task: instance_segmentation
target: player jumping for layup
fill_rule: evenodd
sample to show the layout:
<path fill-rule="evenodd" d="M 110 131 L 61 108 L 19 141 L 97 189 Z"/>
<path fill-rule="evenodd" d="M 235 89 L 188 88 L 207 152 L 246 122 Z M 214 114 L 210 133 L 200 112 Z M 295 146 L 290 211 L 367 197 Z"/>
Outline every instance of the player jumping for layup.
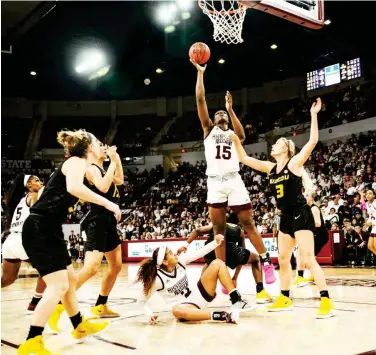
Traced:
<path fill-rule="evenodd" d="M 257 251 L 260 255 L 267 283 L 272 283 L 275 281 L 274 270 L 269 256 L 265 248 L 261 237 L 254 224 L 252 216 L 252 207 L 248 192 L 239 174 L 239 160 L 237 156 L 231 140 L 229 137 L 234 132 L 239 137 L 240 141 L 244 141 L 245 135 L 243 127 L 232 108 L 232 98 L 229 92 L 226 93 L 226 107 L 228 114 L 222 110 L 215 113 L 214 122 L 210 119 L 205 97 L 204 79 L 203 78 L 206 66 L 201 66 L 191 59 L 192 64 L 196 67 L 197 71 L 196 97 L 198 113 L 204 133 L 205 154 L 207 163 L 207 169 L 206 173 L 208 177 L 207 182 L 208 191 L 207 196 L 210 218 L 213 225 L 214 234 L 220 234 L 225 235 L 226 229 L 226 216 L 227 204 L 237 215 L 240 223 L 250 237 L 252 243 Z M 226 258 L 226 243 L 222 243 L 221 247 L 216 249 L 216 256 L 225 262 Z M 229 129 L 229 120 L 228 115 L 229 113 L 234 130 Z"/>

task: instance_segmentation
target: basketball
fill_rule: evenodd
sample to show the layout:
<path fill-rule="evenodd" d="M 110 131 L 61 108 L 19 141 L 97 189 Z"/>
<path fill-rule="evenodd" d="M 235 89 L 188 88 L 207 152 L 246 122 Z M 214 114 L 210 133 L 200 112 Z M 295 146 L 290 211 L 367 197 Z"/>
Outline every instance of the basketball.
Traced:
<path fill-rule="evenodd" d="M 196 62 L 201 65 L 205 64 L 209 59 L 210 57 L 210 49 L 205 43 L 199 42 L 193 44 L 190 48 L 189 53 L 189 57 Z"/>

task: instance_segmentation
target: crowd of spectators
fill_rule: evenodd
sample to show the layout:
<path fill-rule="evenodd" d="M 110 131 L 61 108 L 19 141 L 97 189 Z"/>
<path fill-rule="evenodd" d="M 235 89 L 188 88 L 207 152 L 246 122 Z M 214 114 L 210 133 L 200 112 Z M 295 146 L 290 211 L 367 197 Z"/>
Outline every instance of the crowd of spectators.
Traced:
<path fill-rule="evenodd" d="M 238 115 L 244 126 L 246 133 L 246 139 L 245 144 L 257 143 L 266 132 L 276 129 L 289 126 L 294 126 L 294 131 L 299 129 L 305 123 L 310 122 L 310 108 L 312 103 L 312 99 L 292 99 L 270 103 L 259 103 L 251 104 L 243 111 L 241 107 L 234 107 L 234 110 Z M 322 95 L 323 106 L 320 116 L 320 128 L 330 127 L 360 120 L 367 117 L 370 117 L 376 114 L 376 103 L 374 99 L 376 92 L 376 84 L 372 81 L 362 85 L 358 84 L 341 90 L 338 86 L 334 92 Z M 162 138 L 160 144 L 203 140 L 202 129 L 196 112 L 190 112 L 179 118 L 166 134 Z M 212 116 L 215 111 L 211 112 Z"/>
<path fill-rule="evenodd" d="M 366 245 L 371 231 L 364 222 L 368 219 L 365 203 L 365 191 L 370 188 L 376 191 L 376 135 L 374 131 L 367 134 L 354 135 L 342 142 L 338 141 L 329 145 L 319 143 L 306 165 L 306 169 L 317 188 L 315 195 L 315 201 L 321 208 L 327 228 L 333 230 L 344 229 L 346 243 L 345 258 L 352 263 L 364 264 L 368 262 L 375 263 L 376 259 L 369 259 Z M 194 164 L 184 163 L 145 192 L 133 209 L 130 216 L 120 226 L 124 239 L 157 239 L 186 237 L 195 228 L 209 223 L 208 211 L 205 204 L 206 194 L 205 162 L 198 162 Z M 265 175 L 244 167 L 240 168 L 242 177 L 249 191 L 253 205 L 255 222 L 260 233 L 272 233 L 279 215 L 276 206 L 275 198 L 271 195 Z M 266 155 L 256 156 L 260 159 L 266 159 Z"/>

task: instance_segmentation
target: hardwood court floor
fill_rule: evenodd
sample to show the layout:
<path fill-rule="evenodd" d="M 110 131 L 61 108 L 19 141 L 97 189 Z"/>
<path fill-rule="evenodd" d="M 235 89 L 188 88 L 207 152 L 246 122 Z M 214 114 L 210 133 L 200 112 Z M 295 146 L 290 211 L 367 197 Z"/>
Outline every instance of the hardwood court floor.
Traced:
<path fill-rule="evenodd" d="M 45 334 L 46 345 L 52 350 L 63 354 L 76 355 L 161 354 L 165 355 L 234 354 L 238 355 L 261 354 L 265 355 L 286 354 L 322 355 L 331 354 L 351 355 L 376 350 L 376 269 L 325 269 L 331 295 L 337 310 L 337 317 L 325 320 L 316 320 L 314 316 L 318 305 L 318 291 L 314 285 L 292 290 L 292 294 L 295 299 L 295 311 L 280 313 L 268 313 L 263 306 L 251 312 L 242 314 L 239 325 L 213 323 L 209 322 L 197 324 L 177 323 L 168 310 L 169 306 L 165 304 L 159 295 L 154 296 L 150 303 L 151 308 L 159 312 L 159 324 L 152 326 L 148 325 L 142 309 L 135 303 L 141 287 L 133 284 L 137 269 L 137 264 L 125 264 L 110 299 L 110 306 L 121 313 L 121 317 L 113 320 L 109 329 L 96 338 L 89 339 L 85 344 L 74 345 L 70 337 L 71 326 L 66 314 L 61 317 L 61 333 L 57 335 Z M 13 285 L 2 291 L 2 317 L 1 321 L 2 355 L 16 354 L 15 346 L 23 341 L 28 330 L 31 317 L 23 315 L 35 288 L 36 278 L 21 278 Z M 99 290 L 101 277 L 107 266 L 102 264 L 101 273 L 90 281 L 79 291 L 80 307 L 83 314 L 90 314 L 90 307 L 95 303 Z M 238 289 L 252 303 L 255 293 L 255 287 L 250 268 L 246 266 L 239 276 Z M 227 296 L 220 293 L 211 305 L 215 310 L 228 305 Z M 199 278 L 201 265 L 193 265 L 188 268 L 189 276 L 193 281 Z M 279 281 L 267 288 L 272 295 L 278 295 Z M 23 274 L 31 270 L 23 267 Z"/>

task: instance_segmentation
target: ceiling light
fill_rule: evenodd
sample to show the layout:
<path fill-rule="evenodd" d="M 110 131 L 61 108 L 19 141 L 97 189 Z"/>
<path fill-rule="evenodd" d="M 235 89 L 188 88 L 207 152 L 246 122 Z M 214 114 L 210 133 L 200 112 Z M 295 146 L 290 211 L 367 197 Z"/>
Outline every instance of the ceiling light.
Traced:
<path fill-rule="evenodd" d="M 182 20 L 186 20 L 190 18 L 191 17 L 190 12 L 182 12 L 181 14 L 181 18 Z"/>
<path fill-rule="evenodd" d="M 157 68 L 156 71 L 156 73 L 160 74 L 164 72 L 163 71 L 161 68 Z"/>
<path fill-rule="evenodd" d="M 36 74 L 36 72 L 35 71 L 31 71 L 30 74 L 30 75 L 35 76 Z"/>
<path fill-rule="evenodd" d="M 269 47 L 274 50 L 278 48 L 279 47 L 275 44 L 273 44 Z"/>
<path fill-rule="evenodd" d="M 81 53 L 80 53 L 78 59 L 77 57 L 77 62 L 78 64 L 75 69 L 77 73 L 81 74 L 82 73 L 92 73 L 104 67 L 105 67 L 106 62 L 105 64 L 106 60 L 104 53 L 96 49 L 92 50 L 85 50 Z"/>
<path fill-rule="evenodd" d="M 193 1 L 191 0 L 176 0 L 176 2 L 179 8 L 183 10 L 187 10 L 191 8 L 193 4 Z"/>
<path fill-rule="evenodd" d="M 175 4 L 171 4 L 167 5 L 163 4 L 158 8 L 156 15 L 158 20 L 159 21 L 163 24 L 168 24 L 173 22 L 175 18 L 177 10 L 177 8 Z"/>
<path fill-rule="evenodd" d="M 225 63 L 225 59 L 221 58 L 218 60 L 219 65 L 220 64 L 224 64 Z"/>
<path fill-rule="evenodd" d="M 167 33 L 171 33 L 175 31 L 175 27 L 172 25 L 168 25 L 170 26 L 166 26 L 164 30 L 166 34 Z"/>
<path fill-rule="evenodd" d="M 326 25 L 330 25 L 331 24 L 331 20 L 329 19 L 328 19 L 324 21 L 325 26 Z"/>

